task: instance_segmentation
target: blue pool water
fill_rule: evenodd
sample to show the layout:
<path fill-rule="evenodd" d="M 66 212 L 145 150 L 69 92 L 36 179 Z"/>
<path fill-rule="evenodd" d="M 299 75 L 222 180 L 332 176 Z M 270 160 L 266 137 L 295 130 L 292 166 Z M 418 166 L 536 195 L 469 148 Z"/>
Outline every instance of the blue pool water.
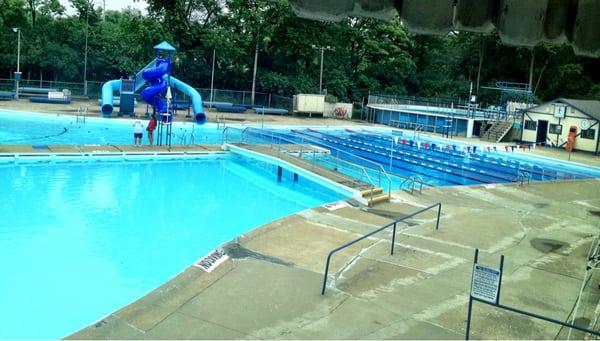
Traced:
<path fill-rule="evenodd" d="M 428 137 L 419 137 L 420 148 L 412 138 L 412 133 L 405 137 L 398 136 L 396 142 L 390 132 L 378 132 L 373 130 L 347 129 L 317 129 L 270 130 L 266 133 L 258 129 L 247 130 L 246 133 L 257 139 L 270 140 L 271 136 L 283 137 L 287 141 L 295 141 L 299 143 L 311 143 L 322 147 L 347 152 L 338 154 L 343 158 L 370 168 L 375 164 L 384 169 L 392 176 L 392 189 L 398 189 L 403 180 L 394 177 L 413 177 L 421 179 L 430 186 L 472 185 L 496 183 L 516 182 L 526 176 L 535 181 L 570 180 L 600 177 L 600 169 L 593 167 L 535 157 L 530 157 L 517 153 L 509 153 L 498 151 L 483 151 L 481 146 L 478 152 L 462 151 L 459 143 L 456 149 L 449 144 L 457 145 L 455 141 L 445 141 Z M 387 183 L 381 183 L 385 189 Z"/>
<path fill-rule="evenodd" d="M 393 144 L 390 130 L 364 130 L 353 127 L 348 131 L 341 128 L 323 128 L 311 129 L 282 127 L 271 132 L 302 143 L 314 143 L 326 148 L 336 148 L 369 160 L 362 165 L 369 167 L 375 162 L 385 169 L 392 178 L 392 189 L 399 189 L 402 184 L 408 184 L 403 177 L 412 177 L 422 180 L 430 186 L 472 185 L 494 183 L 516 182 L 525 177 L 535 181 L 546 181 L 600 177 L 600 169 L 592 167 L 528 156 L 523 153 L 483 152 L 481 146 L 476 154 L 459 150 L 439 149 L 443 145 L 452 144 L 460 147 L 462 143 L 421 135 L 418 139 L 420 143 L 438 146 L 436 150 L 428 150 L 407 143 L 414 139 L 414 133 L 398 138 L 406 140 L 406 144 Z M 65 144 L 132 144 L 131 120 L 121 120 L 96 118 L 90 119 L 84 124 L 77 122 L 73 116 L 64 116 L 57 117 L 53 115 L 13 113 L 0 111 L 0 118 L 4 121 L 0 133 L 0 144 L 33 144 L 43 145 L 56 143 Z M 193 135 L 193 144 L 220 144 L 222 140 L 222 130 L 210 125 L 199 126 L 193 123 L 183 123 L 174 125 L 173 144 L 188 143 Z M 387 190 L 387 181 L 380 184 Z M 362 163 L 352 157 L 352 162 Z M 310 140 L 302 142 L 306 137 Z"/>
<path fill-rule="evenodd" d="M 87 118 L 84 124 L 76 116 L 66 115 L 36 114 L 4 111 L 0 111 L 0 118 L 2 122 L 0 130 L 0 144 L 11 145 L 15 144 L 34 145 L 63 144 L 65 145 L 100 144 L 104 145 L 109 144 L 133 144 L 133 119 L 121 119 Z M 200 125 L 190 122 L 178 122 L 173 125 L 172 144 L 188 144 L 192 138 L 194 144 L 221 144 L 221 130 L 210 124 Z M 143 126 L 147 126 L 147 120 L 141 119 Z M 148 143 L 144 132 L 143 144 Z"/>
<path fill-rule="evenodd" d="M 45 165 L 35 164 L 0 164 L 0 197 L 4 198 L 0 211 L 0 339 L 44 338 L 52 339 L 66 336 L 142 296 L 166 281 L 217 246 L 258 226 L 301 210 L 327 202 L 342 199 L 341 195 L 319 186 L 302 177 L 294 183 L 292 174 L 284 172 L 283 182 L 278 183 L 274 166 L 234 156 L 202 157 L 196 160 L 75 163 Z"/>

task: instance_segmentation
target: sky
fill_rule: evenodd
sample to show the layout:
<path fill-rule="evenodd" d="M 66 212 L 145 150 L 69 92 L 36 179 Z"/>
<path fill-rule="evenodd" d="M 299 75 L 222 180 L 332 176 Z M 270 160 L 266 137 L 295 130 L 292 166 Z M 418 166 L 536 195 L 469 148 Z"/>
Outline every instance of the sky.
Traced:
<path fill-rule="evenodd" d="M 147 5 L 145 1 L 134 2 L 131 0 L 105 0 L 106 10 L 120 10 L 129 7 L 140 9 L 145 14 L 145 9 Z M 60 2 L 67 10 L 67 14 L 74 14 L 74 9 L 70 5 L 69 0 L 60 0 Z M 102 6 L 103 4 L 103 0 L 93 0 L 95 7 Z"/>

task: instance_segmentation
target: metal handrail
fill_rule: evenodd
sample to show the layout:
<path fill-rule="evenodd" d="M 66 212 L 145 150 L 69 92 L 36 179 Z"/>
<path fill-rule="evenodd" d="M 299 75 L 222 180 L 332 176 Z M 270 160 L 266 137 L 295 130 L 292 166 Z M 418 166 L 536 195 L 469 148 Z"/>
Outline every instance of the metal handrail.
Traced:
<path fill-rule="evenodd" d="M 394 176 L 405 180 L 401 182 L 400 189 L 401 189 L 406 182 L 413 183 L 411 193 L 411 195 L 414 191 L 414 183 L 418 183 L 419 185 L 419 192 L 421 195 L 423 187 L 427 185 L 427 183 L 419 176 L 412 177 L 408 176 L 403 176 L 398 174 L 394 174 Z M 371 136 L 377 136 L 378 138 L 382 138 L 380 136 L 371 134 L 372 133 L 368 133 L 368 135 Z M 361 134 L 367 134 L 367 133 L 361 132 Z M 351 130 L 347 130 L 351 132 L 353 131 Z"/>
<path fill-rule="evenodd" d="M 337 154 L 343 153 L 341 154 L 347 155 L 360 160 L 373 166 L 367 168 L 373 169 L 378 172 L 379 176 L 379 187 L 383 187 L 381 186 L 382 178 L 381 180 L 382 175 L 388 183 L 388 195 L 391 199 L 392 180 L 388 173 L 385 170 L 382 165 L 371 160 L 362 157 L 352 153 L 344 151 L 324 143 L 316 139 L 305 134 L 303 134 L 302 139 L 310 141 L 315 144 L 321 145 L 328 149 L 335 150 Z M 404 177 L 398 176 L 402 178 Z"/>
<path fill-rule="evenodd" d="M 374 195 L 375 183 L 371 178 L 365 168 L 334 156 L 330 154 L 327 155 L 334 157 L 336 161 L 334 164 L 334 171 L 343 174 L 337 170 L 341 167 L 340 162 L 342 163 L 349 164 L 359 169 L 361 172 L 360 178 L 357 178 L 350 176 L 356 184 L 364 183 L 363 178 L 367 179 L 366 183 L 371 184 L 370 193 L 370 200 L 372 200 Z M 265 135 L 271 137 L 271 141 L 283 141 L 295 145 L 300 145 L 299 160 L 304 160 L 301 156 L 305 151 L 302 149 L 306 147 L 302 144 L 299 144 L 295 141 L 280 136 L 276 136 L 272 134 L 267 134 L 270 132 L 260 129 L 256 129 L 249 127 L 242 130 L 242 141 L 244 141 L 244 135 L 247 139 L 251 133 Z M 312 163 L 308 163 L 314 168 L 316 159 L 315 154 L 315 150 L 313 147 L 313 154 Z M 281 154 L 281 144 L 277 142 L 277 152 Z M 272 150 L 274 143 L 269 144 Z M 379 187 L 380 185 L 381 179 L 379 179 Z"/>
<path fill-rule="evenodd" d="M 327 257 L 324 276 L 322 288 L 321 295 L 324 295 L 326 287 L 327 280 L 331 258 L 333 254 L 352 245 L 373 235 L 393 225 L 393 230 L 391 248 L 390 254 L 393 255 L 394 253 L 394 246 L 395 242 L 396 232 L 397 223 L 402 222 L 417 215 L 438 206 L 438 211 L 435 230 L 439 230 L 439 223 L 442 205 L 441 203 L 437 203 L 412 213 L 397 220 L 381 227 L 362 236 L 340 246 L 330 251 Z"/>
<path fill-rule="evenodd" d="M 531 173 L 527 171 L 521 170 L 519 170 L 516 179 L 515 177 L 515 182 L 519 182 L 521 186 L 523 186 L 526 180 L 527 184 L 530 184 L 531 177 Z"/>
<path fill-rule="evenodd" d="M 294 145 L 299 145 L 300 147 L 298 160 L 306 162 L 301 156 L 307 151 L 305 146 L 294 141 L 280 136 L 275 136 L 271 131 L 249 127 L 243 129 L 231 127 L 226 127 L 222 134 L 222 139 L 223 143 L 226 143 L 229 136 L 230 131 L 240 131 L 240 142 L 249 141 L 251 137 L 250 134 L 259 134 L 264 136 L 267 138 L 262 138 L 254 136 L 254 138 L 263 141 L 267 141 L 269 137 L 272 141 L 269 145 L 271 149 L 275 150 L 274 145 L 277 145 L 277 152 L 282 153 L 280 146 L 280 143 L 273 143 L 276 141 L 280 142 L 282 141 Z M 328 155 L 336 159 L 334 165 L 337 169 L 343 164 L 347 164 L 359 169 L 360 174 L 360 178 L 357 179 L 352 176 L 347 176 L 358 184 L 361 182 L 371 184 L 370 193 L 370 199 L 373 199 L 375 187 L 375 182 L 370 176 L 365 168 L 359 165 L 352 163 L 329 154 Z M 315 160 L 318 159 L 314 156 L 317 148 L 313 146 L 313 162 L 307 162 L 311 167 L 315 168 Z M 379 178 L 379 187 L 381 182 Z M 338 173 L 342 174 L 344 173 L 338 172 Z M 362 180 L 366 178 L 366 181 Z"/>
<path fill-rule="evenodd" d="M 366 167 L 372 169 L 378 173 L 377 186 L 382 188 L 382 175 L 388 183 L 388 197 L 391 197 L 392 179 L 383 168 L 381 165 L 372 161 L 359 156 L 331 146 L 323 143 L 320 141 L 305 134 L 299 137 L 303 141 L 307 141 L 313 144 L 319 145 L 331 151 L 335 151 L 335 156 L 331 154 L 332 157 L 345 163 L 347 163 L 362 170 L 371 184 L 375 184 L 365 167 L 343 159 L 339 157 L 340 154 L 347 155 L 353 158 L 372 165 L 372 167 Z M 296 144 L 298 143 L 288 138 L 278 136 L 277 138 L 290 143 Z M 248 126 L 247 130 L 254 130 L 258 133 L 264 134 L 265 130 L 249 127 Z M 371 188 L 370 199 L 373 199 L 373 192 L 374 188 Z M 272 132 L 267 130 L 266 132 Z"/>

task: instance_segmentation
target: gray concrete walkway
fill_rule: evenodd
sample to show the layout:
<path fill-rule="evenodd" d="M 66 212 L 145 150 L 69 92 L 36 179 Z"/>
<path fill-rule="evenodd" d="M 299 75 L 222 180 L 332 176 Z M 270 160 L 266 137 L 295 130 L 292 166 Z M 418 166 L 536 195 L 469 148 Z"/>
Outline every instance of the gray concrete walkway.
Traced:
<path fill-rule="evenodd" d="M 330 211 L 320 207 L 303 211 L 252 231 L 224 247 L 231 259 L 209 274 L 193 266 L 157 290 L 91 326 L 68 337 L 79 339 L 456 339 L 464 337 L 467 301 L 474 248 L 480 248 L 480 261 L 496 268 L 500 254 L 506 255 L 502 303 L 562 320 L 569 318 L 582 282 L 588 249 L 600 230 L 600 180 L 587 180 L 574 182 L 532 184 L 524 187 L 505 185 L 427 189 L 422 196 L 397 192 L 392 202 L 379 205 L 373 211 L 351 207 Z M 547 339 L 567 336 L 558 326 L 475 304 L 472 331 L 473 338 L 498 339 Z M 390 217 L 400 217 L 433 202 L 442 202 L 443 208 L 440 230 L 434 231 L 435 210 L 409 220 L 409 229 L 396 238 L 396 255 L 389 256 L 390 232 L 375 236 L 335 255 L 326 296 L 319 295 L 326 254 L 337 246 L 390 221 Z M 588 315 L 597 312 L 598 284 L 590 286 L 583 304 Z M 577 321 L 593 320 L 594 316 L 586 316 Z"/>

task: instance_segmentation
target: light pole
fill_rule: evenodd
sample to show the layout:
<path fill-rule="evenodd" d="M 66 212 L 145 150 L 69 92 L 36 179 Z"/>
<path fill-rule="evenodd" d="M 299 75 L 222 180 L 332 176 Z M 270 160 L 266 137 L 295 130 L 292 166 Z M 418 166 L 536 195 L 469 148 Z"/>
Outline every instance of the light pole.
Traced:
<path fill-rule="evenodd" d="M 211 101 L 210 107 L 212 107 L 214 102 L 214 72 L 216 56 L 216 49 L 213 48 L 212 68 L 211 73 L 211 82 L 210 99 L 210 103 Z"/>
<path fill-rule="evenodd" d="M 259 47 L 259 42 L 258 40 L 259 36 L 257 34 L 257 39 L 255 49 L 254 63 L 253 74 L 252 86 L 251 99 L 251 104 L 254 105 L 255 103 L 255 88 L 256 82 L 257 66 Z"/>
<path fill-rule="evenodd" d="M 320 59 L 320 73 L 319 90 L 319 94 L 322 94 L 322 89 L 323 71 L 324 51 L 326 50 L 330 51 L 331 50 L 335 50 L 335 48 L 328 46 L 321 46 L 321 47 L 314 45 L 312 45 L 312 48 L 315 49 L 320 49 L 321 53 Z"/>
<path fill-rule="evenodd" d="M 88 91 L 87 76 L 87 69 L 88 47 L 89 25 L 89 13 L 90 9 L 93 9 L 93 0 L 90 0 L 87 7 L 86 12 L 86 19 L 85 40 L 84 61 L 84 86 L 83 93 L 84 91 L 84 96 L 87 96 Z"/>
<path fill-rule="evenodd" d="M 13 32 L 17 33 L 18 37 L 17 58 L 17 70 L 14 75 L 15 77 L 16 86 L 15 97 L 18 101 L 19 97 L 19 82 L 21 78 L 20 65 L 20 40 L 21 32 L 20 28 L 12 28 Z"/>

